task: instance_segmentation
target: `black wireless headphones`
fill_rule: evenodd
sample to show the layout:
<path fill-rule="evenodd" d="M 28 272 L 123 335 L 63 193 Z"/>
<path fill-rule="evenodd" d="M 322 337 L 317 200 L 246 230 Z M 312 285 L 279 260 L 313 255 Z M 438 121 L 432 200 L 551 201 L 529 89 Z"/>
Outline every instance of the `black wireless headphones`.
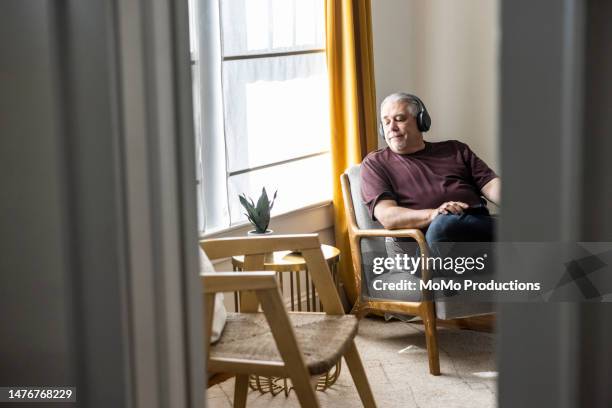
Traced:
<path fill-rule="evenodd" d="M 426 132 L 430 129 L 431 125 L 431 118 L 423 102 L 416 95 L 408 94 L 403 94 L 410 98 L 417 103 L 419 111 L 416 116 L 417 127 L 420 132 Z M 380 135 L 384 137 L 384 129 L 381 121 L 379 124 L 379 131 Z"/>

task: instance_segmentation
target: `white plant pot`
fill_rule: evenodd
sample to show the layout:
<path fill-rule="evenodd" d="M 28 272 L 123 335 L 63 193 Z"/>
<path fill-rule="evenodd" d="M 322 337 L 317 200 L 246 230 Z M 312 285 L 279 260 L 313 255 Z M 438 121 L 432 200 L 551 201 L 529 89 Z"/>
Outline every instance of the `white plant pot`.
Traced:
<path fill-rule="evenodd" d="M 259 233 L 255 230 L 251 230 L 247 232 L 247 235 L 250 236 L 262 236 L 269 235 L 273 234 L 274 231 L 270 229 L 267 230 L 267 231 L 263 233 Z"/>

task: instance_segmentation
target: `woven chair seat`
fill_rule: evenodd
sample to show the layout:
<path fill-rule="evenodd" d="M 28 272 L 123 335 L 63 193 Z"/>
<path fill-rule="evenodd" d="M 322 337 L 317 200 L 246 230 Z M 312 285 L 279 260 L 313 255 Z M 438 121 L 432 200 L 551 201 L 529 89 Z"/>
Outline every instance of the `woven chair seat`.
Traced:
<path fill-rule="evenodd" d="M 288 313 L 298 342 L 305 359 L 306 365 L 311 375 L 323 374 L 333 367 L 340 358 L 346 351 L 357 333 L 358 323 L 357 318 L 352 315 L 327 315 L 323 313 Z M 219 341 L 211 346 L 210 353 L 210 359 L 223 358 L 254 360 L 263 360 L 283 362 L 267 322 L 263 313 L 228 313 L 226 325 Z"/>

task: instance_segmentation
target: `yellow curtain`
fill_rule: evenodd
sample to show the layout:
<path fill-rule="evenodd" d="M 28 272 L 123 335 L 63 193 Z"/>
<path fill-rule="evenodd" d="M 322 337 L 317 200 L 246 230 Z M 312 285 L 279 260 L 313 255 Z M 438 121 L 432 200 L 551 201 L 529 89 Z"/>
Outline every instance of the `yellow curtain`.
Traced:
<path fill-rule="evenodd" d="M 354 303 L 357 293 L 354 283 L 353 271 L 347 234 L 347 228 L 339 176 L 351 165 L 359 163 L 371 151 L 377 149 L 375 84 L 374 80 L 371 13 L 371 0 L 326 0 L 326 45 L 330 92 L 331 149 L 333 176 L 333 196 L 336 246 L 341 250 L 340 272 L 350 301 Z"/>

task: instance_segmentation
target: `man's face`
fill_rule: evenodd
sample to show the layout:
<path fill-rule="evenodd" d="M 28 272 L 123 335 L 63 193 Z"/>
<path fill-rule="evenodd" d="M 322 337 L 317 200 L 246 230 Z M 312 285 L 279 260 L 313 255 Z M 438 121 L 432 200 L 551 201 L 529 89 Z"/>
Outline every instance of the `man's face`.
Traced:
<path fill-rule="evenodd" d="M 385 140 L 392 151 L 396 153 L 403 154 L 413 152 L 415 147 L 420 146 L 422 142 L 422 134 L 418 129 L 415 118 L 408 111 L 409 103 L 402 101 L 386 102 L 381 108 L 381 117 L 384 133 Z"/>

